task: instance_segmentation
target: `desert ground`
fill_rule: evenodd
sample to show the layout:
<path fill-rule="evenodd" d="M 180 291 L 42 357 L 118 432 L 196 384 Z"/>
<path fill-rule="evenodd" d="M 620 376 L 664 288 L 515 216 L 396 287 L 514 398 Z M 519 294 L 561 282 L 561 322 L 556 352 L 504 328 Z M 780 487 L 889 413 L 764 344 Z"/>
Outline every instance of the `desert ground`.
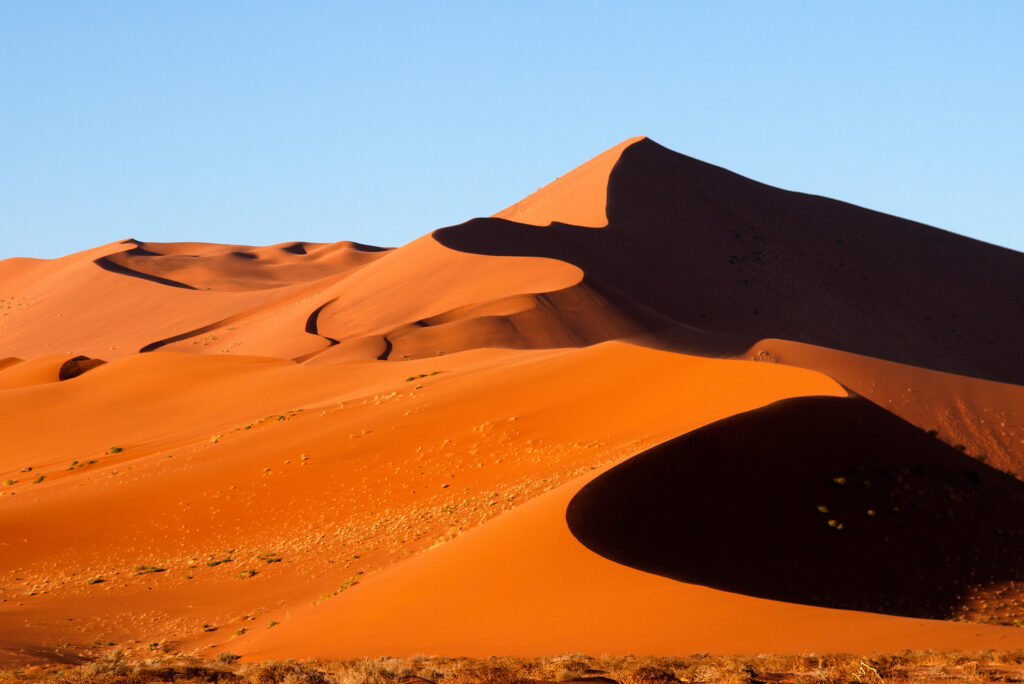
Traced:
<path fill-rule="evenodd" d="M 9 257 L 0 267 L 0 668 L 76 666 L 110 657 L 220 659 L 224 668 L 292 659 L 553 657 L 568 653 L 610 658 L 923 651 L 1008 652 L 1024 649 L 1024 404 L 1024 254 L 827 198 L 779 190 L 635 137 L 617 145 L 493 216 L 439 229 L 398 248 L 295 242 L 266 246 L 148 242 L 131 238 L 50 260 Z M 585 664 L 534 670 L 542 680 L 613 671 Z"/>

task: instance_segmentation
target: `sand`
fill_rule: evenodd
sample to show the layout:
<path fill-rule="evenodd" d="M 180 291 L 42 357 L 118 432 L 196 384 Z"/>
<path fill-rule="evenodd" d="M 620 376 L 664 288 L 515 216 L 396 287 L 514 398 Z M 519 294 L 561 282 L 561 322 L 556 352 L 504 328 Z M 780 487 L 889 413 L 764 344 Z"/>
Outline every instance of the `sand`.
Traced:
<path fill-rule="evenodd" d="M 1024 255 L 832 200 L 772 188 L 663 148 L 645 137 L 624 141 L 498 214 L 435 231 L 398 248 L 295 242 L 266 246 L 120 241 L 54 260 L 0 260 L 0 643 L 0 663 L 77 662 L 119 645 L 133 655 L 236 652 L 246 659 L 434 655 L 658 654 L 1024 648 L 1024 568 L 1020 568 L 1024 369 L 1015 345 L 1024 298 Z"/>

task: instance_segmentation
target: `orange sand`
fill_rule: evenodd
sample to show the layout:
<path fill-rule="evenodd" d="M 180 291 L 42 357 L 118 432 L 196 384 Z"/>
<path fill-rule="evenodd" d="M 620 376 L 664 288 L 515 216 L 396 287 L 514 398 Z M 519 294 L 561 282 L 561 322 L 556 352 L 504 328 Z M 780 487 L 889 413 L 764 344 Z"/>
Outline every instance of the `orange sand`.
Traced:
<path fill-rule="evenodd" d="M 247 658 L 588 653 L 782 652 L 1024 647 L 1023 630 L 787 603 L 728 592 L 646 572 L 593 552 L 571 534 L 565 509 L 584 486 L 615 465 L 697 428 L 792 397 L 859 395 L 1006 474 L 1024 478 L 1020 412 L 1024 366 L 1015 347 L 1024 298 L 1024 255 L 834 201 L 770 188 L 636 138 L 625 141 L 493 217 L 445 228 L 391 251 L 352 243 L 249 246 L 123 241 L 52 260 L 0 260 L 0 591 L 0 663 L 69 661 L 95 656 L 115 643 L 142 657 L 164 651 L 241 653 Z M 990 609 L 1020 598 L 1014 587 L 975 586 Z M 730 482 L 706 482 L 728 512 Z M 967 615 L 988 616 L 965 596 Z M 882 550 L 864 562 L 886 563 Z"/>

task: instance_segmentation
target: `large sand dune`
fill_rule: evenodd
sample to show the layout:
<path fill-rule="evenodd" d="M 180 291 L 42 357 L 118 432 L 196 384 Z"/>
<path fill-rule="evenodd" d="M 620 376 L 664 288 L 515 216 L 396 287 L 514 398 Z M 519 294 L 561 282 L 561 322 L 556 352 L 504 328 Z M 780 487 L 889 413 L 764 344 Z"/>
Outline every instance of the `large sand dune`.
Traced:
<path fill-rule="evenodd" d="M 1015 349 L 1024 315 L 1024 255 L 832 200 L 772 188 L 636 138 L 623 142 L 494 216 L 443 228 L 396 249 L 297 242 L 262 247 L 125 240 L 53 260 L 7 259 L 0 266 L 0 662 L 77 661 L 117 644 L 140 656 L 168 650 L 265 658 L 435 654 L 676 653 L 1024 647 L 1024 567 L 1019 562 L 1024 542 L 1024 359 Z"/>

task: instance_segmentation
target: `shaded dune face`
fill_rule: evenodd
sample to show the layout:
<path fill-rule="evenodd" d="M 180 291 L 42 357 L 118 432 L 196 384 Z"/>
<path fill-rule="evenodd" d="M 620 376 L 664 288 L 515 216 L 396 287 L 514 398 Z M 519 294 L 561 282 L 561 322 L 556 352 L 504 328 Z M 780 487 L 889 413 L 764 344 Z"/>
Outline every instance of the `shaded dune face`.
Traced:
<path fill-rule="evenodd" d="M 799 603 L 928 618 L 953 618 L 965 603 L 969 588 L 1001 586 L 1024 579 L 1024 535 L 1018 525 L 1024 518 L 1024 484 L 965 455 L 861 398 L 808 397 L 785 400 L 758 410 L 731 417 L 653 448 L 594 479 L 573 498 L 565 515 L 571 531 L 586 547 L 616 562 L 678 580 L 761 597 Z"/>
<path fill-rule="evenodd" d="M 1024 255 L 930 227 L 833 200 L 773 188 L 669 150 L 645 138 L 624 148 L 609 176 L 605 198 L 608 223 L 603 229 L 554 222 L 544 228 L 496 218 L 479 219 L 433 232 L 434 238 L 451 249 L 490 255 L 547 257 L 570 262 L 585 272 L 583 283 L 624 307 L 635 301 L 676 323 L 724 336 L 723 353 L 735 353 L 735 345 L 770 337 L 783 338 L 966 375 L 1016 383 L 1024 383 L 1024 356 L 1017 353 L 1015 327 L 1024 317 Z"/>

